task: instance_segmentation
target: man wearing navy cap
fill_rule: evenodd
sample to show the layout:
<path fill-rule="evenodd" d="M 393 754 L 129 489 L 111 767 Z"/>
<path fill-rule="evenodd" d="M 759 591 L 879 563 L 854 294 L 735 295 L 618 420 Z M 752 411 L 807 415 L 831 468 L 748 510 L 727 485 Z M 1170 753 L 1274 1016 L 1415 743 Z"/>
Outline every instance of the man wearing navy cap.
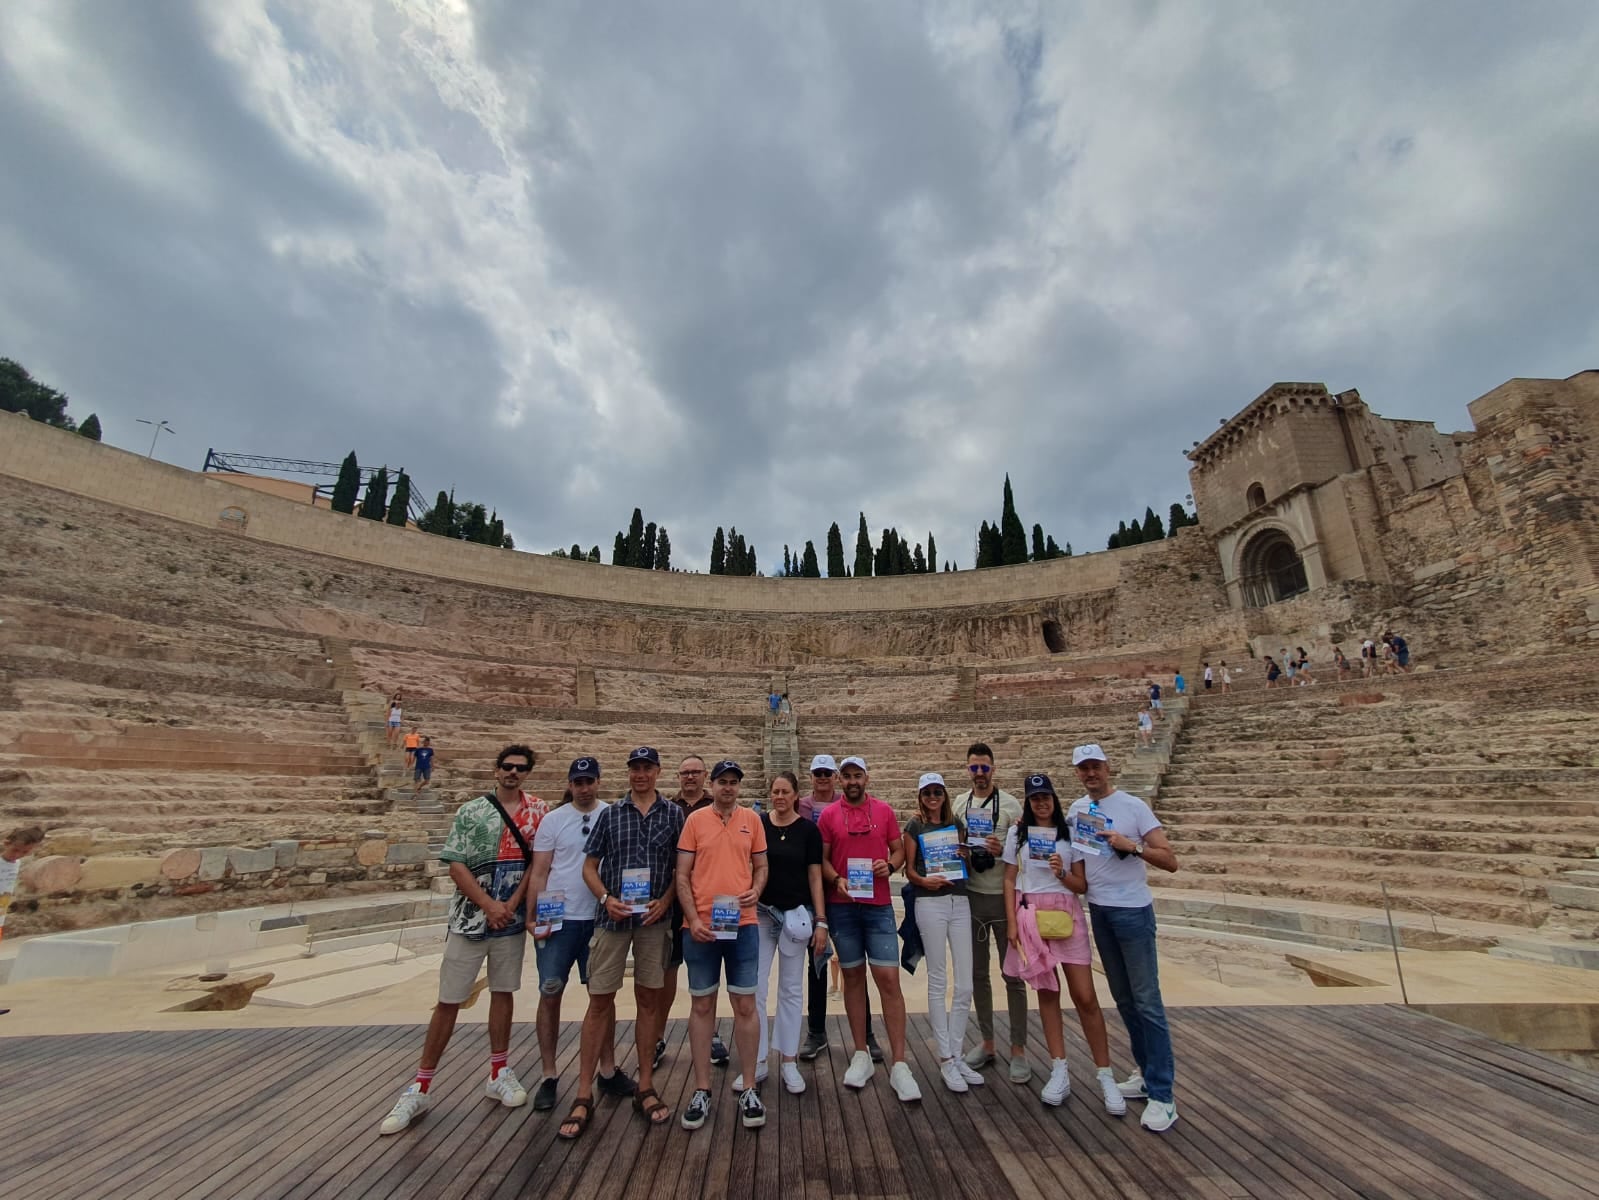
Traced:
<path fill-rule="evenodd" d="M 555 1106 L 558 1088 L 557 1046 L 563 993 L 575 964 L 582 984 L 589 983 L 589 948 L 597 916 L 597 902 L 583 882 L 584 848 L 593 825 L 607 804 L 599 799 L 600 762 L 589 755 L 572 761 L 568 776 L 572 802 L 556 809 L 541 823 L 534 842 L 526 921 L 535 938 L 540 994 L 536 1025 L 544 1077 L 534 1096 L 534 1110 L 545 1111 Z M 591 1100 L 596 1063 L 600 1069 L 599 1086 L 608 1096 L 631 1097 L 636 1087 L 615 1065 L 614 1006 L 607 1018 L 602 1015 L 591 1032 L 585 1019 L 580 1055 L 578 1098 Z"/>
<path fill-rule="evenodd" d="M 1066 817 L 1077 841 L 1098 842 L 1100 853 L 1073 854 L 1084 859 L 1092 931 L 1104 974 L 1128 1032 L 1138 1071 L 1118 1088 L 1126 1098 L 1149 1100 L 1140 1122 L 1145 1130 L 1163 1133 L 1178 1120 L 1173 1094 L 1174 1058 L 1159 983 L 1154 906 L 1146 877 L 1146 863 L 1172 873 L 1178 869 L 1178 861 L 1157 818 L 1144 800 L 1111 787 L 1107 755 L 1097 743 L 1076 746 L 1072 762 L 1086 794 L 1071 804 Z"/>

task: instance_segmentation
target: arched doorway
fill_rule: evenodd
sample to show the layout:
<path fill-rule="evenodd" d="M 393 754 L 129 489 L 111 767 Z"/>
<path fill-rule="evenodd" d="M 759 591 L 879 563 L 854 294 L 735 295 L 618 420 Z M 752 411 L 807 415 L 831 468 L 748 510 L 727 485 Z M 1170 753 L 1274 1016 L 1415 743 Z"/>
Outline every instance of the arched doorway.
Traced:
<path fill-rule="evenodd" d="M 1245 603 L 1249 607 L 1261 607 L 1309 591 L 1304 564 L 1290 537 L 1282 529 L 1268 528 L 1259 532 L 1246 544 L 1240 559 L 1239 581 Z"/>
<path fill-rule="evenodd" d="M 1058 621 L 1051 619 L 1045 619 L 1042 625 L 1042 632 L 1046 645 L 1050 652 L 1055 654 L 1064 653 L 1067 648 L 1067 643 L 1063 628 Z"/>

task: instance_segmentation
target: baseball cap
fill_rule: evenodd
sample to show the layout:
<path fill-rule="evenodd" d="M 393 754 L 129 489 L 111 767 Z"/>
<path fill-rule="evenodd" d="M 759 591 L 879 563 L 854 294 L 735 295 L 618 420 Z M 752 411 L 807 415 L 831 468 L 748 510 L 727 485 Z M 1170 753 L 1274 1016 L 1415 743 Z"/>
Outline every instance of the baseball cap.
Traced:
<path fill-rule="evenodd" d="M 824 770 L 836 772 L 839 768 L 832 755 L 825 754 L 818 754 L 813 758 L 809 769 L 813 772 Z"/>
<path fill-rule="evenodd" d="M 590 757 L 583 757 L 573 761 L 569 767 L 568 782 L 583 778 L 599 779 L 601 775 L 600 765 L 597 759 Z"/>
<path fill-rule="evenodd" d="M 918 793 L 930 786 L 945 786 L 945 782 L 943 777 L 940 773 L 934 772 L 930 772 L 922 774 L 918 783 Z"/>
<path fill-rule="evenodd" d="M 785 912 L 782 935 L 778 943 L 779 952 L 785 956 L 790 957 L 801 955 L 811 940 L 813 929 L 812 919 L 808 910 L 802 906 L 797 906 Z"/>
<path fill-rule="evenodd" d="M 859 767 L 863 772 L 868 770 L 866 761 L 862 756 L 855 755 L 845 757 L 840 764 L 840 770 L 853 765 Z"/>
<path fill-rule="evenodd" d="M 660 765 L 660 757 L 658 752 L 655 748 L 647 746 L 641 746 L 632 751 L 628 758 L 628 766 L 641 762 L 646 762 L 658 766 Z"/>
<path fill-rule="evenodd" d="M 709 778 L 714 781 L 729 773 L 735 774 L 740 780 L 744 777 L 744 772 L 736 761 L 728 759 L 717 762 L 710 772 Z"/>
<path fill-rule="evenodd" d="M 1025 782 L 1025 795 L 1027 799 L 1037 794 L 1056 794 L 1054 786 L 1049 776 L 1042 773 L 1036 773 L 1028 776 Z"/>
<path fill-rule="evenodd" d="M 1088 743 L 1076 747 L 1073 753 L 1072 764 L 1075 767 L 1086 761 L 1093 760 L 1108 761 L 1107 756 L 1098 743 Z"/>

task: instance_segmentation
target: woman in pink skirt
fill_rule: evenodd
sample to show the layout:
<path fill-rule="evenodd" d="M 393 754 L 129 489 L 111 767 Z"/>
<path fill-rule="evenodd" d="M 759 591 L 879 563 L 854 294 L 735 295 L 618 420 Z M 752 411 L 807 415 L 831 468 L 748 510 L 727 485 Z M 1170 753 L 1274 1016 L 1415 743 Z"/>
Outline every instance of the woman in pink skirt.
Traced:
<path fill-rule="evenodd" d="M 1005 866 L 1004 889 L 1009 947 L 1003 968 L 1005 974 L 1025 980 L 1038 993 L 1040 1016 L 1053 1067 L 1040 1098 L 1048 1105 L 1061 1105 L 1071 1091 L 1065 1052 L 1058 968 L 1062 969 L 1096 1068 L 1106 1112 L 1123 1116 L 1127 1108 L 1112 1071 L 1106 1026 L 1094 986 L 1088 925 L 1078 896 L 1087 889 L 1083 857 L 1071 849 L 1068 823 L 1049 776 L 1038 772 L 1025 778 L 1026 805 L 1021 821 L 1007 832 L 1003 855 Z M 1046 940 L 1040 936 L 1037 915 L 1041 909 L 1069 913 L 1073 927 L 1070 937 Z"/>

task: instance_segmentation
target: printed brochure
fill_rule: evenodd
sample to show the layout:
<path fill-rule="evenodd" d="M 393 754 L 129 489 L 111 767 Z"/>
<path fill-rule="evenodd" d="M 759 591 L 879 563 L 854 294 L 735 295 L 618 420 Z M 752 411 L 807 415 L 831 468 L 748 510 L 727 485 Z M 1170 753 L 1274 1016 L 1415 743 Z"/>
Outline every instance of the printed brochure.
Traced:
<path fill-rule="evenodd" d="M 959 881 L 968 878 L 965 865 L 959 854 L 959 835 L 955 828 L 926 831 L 919 838 L 924 864 L 923 875 L 938 876 L 951 881 Z"/>
<path fill-rule="evenodd" d="M 623 870 L 620 899 L 635 914 L 643 914 L 647 912 L 651 898 L 651 881 L 649 867 L 628 869 Z"/>
<path fill-rule="evenodd" d="M 875 897 L 876 879 L 873 870 L 873 861 L 869 858 L 848 858 L 847 863 L 847 893 L 851 898 L 871 900 Z"/>
<path fill-rule="evenodd" d="M 719 895 L 714 897 L 711 914 L 711 930 L 716 940 L 736 940 L 739 933 L 740 909 L 737 897 L 732 895 Z"/>
<path fill-rule="evenodd" d="M 995 826 L 993 815 L 986 812 L 970 811 L 967 816 L 968 845 L 976 847 L 986 846 L 986 838 L 994 834 Z"/>
<path fill-rule="evenodd" d="M 557 890 L 543 893 L 537 899 L 534 937 L 539 938 L 546 937 L 562 928 L 564 920 L 565 900 L 565 891 Z"/>
<path fill-rule="evenodd" d="M 1052 826 L 1029 826 L 1027 833 L 1028 858 L 1033 861 L 1045 862 L 1056 851 L 1057 829 Z"/>
<path fill-rule="evenodd" d="M 1085 856 L 1107 856 L 1113 853 L 1105 838 L 1114 821 L 1092 806 L 1088 811 L 1079 813 L 1073 820 L 1071 843 L 1074 849 Z"/>

